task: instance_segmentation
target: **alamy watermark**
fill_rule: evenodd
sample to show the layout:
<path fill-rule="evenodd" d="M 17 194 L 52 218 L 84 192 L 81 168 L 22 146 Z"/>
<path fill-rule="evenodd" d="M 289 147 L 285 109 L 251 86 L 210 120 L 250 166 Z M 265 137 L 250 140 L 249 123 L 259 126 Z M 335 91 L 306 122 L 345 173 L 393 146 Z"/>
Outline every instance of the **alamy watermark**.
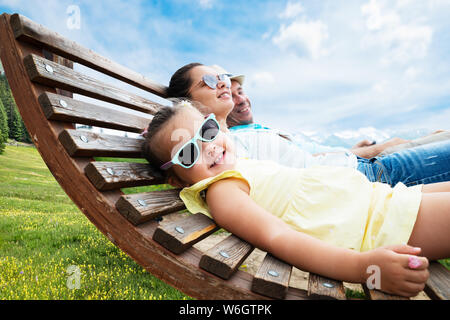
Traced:
<path fill-rule="evenodd" d="M 77 30 L 81 29 L 81 11 L 78 5 L 71 5 L 67 7 L 66 13 L 68 17 L 66 21 L 67 28 L 70 30 Z"/>
<path fill-rule="evenodd" d="M 380 290 L 381 288 L 381 270 L 379 266 L 375 265 L 371 265 L 367 267 L 366 273 L 371 275 L 366 279 L 366 285 L 368 289 L 373 290 L 371 289 L 376 289 Z"/>
<path fill-rule="evenodd" d="M 81 283 L 81 272 L 79 267 L 75 265 L 71 265 L 66 269 L 67 276 L 68 274 L 66 284 L 68 289 L 72 290 L 76 289 L 80 289 Z"/>

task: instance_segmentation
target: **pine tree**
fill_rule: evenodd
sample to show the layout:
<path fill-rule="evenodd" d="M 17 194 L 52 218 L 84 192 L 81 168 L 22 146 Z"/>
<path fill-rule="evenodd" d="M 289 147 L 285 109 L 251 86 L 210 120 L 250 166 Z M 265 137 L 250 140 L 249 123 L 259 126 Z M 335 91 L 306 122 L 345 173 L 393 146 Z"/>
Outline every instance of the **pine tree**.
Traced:
<path fill-rule="evenodd" d="M 26 142 L 31 142 L 31 139 L 26 129 L 22 119 L 19 113 L 16 105 L 11 91 L 5 75 L 0 75 L 0 98 L 2 101 L 7 115 L 9 131 L 9 138 L 13 139 L 17 141 Z"/>
<path fill-rule="evenodd" d="M 8 127 L 7 117 L 6 114 L 2 101 L 0 99 L 0 153 L 1 155 L 4 151 L 5 147 L 5 143 L 7 142 L 9 132 Z"/>

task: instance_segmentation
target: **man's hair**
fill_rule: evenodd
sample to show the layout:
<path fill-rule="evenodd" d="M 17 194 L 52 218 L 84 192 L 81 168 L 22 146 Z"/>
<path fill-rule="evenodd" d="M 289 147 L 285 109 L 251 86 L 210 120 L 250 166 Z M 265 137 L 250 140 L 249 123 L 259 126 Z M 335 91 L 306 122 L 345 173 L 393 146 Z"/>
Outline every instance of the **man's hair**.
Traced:
<path fill-rule="evenodd" d="M 170 80 L 169 86 L 167 89 L 167 96 L 170 98 L 190 98 L 189 90 L 192 84 L 192 81 L 190 77 L 190 71 L 195 67 L 204 65 L 200 63 L 191 63 L 182 67 L 175 72 L 172 76 Z"/>

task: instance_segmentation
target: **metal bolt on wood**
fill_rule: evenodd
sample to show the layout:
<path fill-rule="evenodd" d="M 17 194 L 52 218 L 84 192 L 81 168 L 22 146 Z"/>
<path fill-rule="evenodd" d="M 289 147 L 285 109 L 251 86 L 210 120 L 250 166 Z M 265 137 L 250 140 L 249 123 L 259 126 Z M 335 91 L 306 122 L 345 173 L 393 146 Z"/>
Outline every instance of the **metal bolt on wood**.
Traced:
<path fill-rule="evenodd" d="M 53 68 L 49 65 L 46 64 L 45 67 L 46 71 L 50 73 L 53 73 L 54 72 Z"/>
<path fill-rule="evenodd" d="M 176 227 L 175 228 L 175 229 L 178 233 L 183 234 L 184 234 L 184 229 L 182 227 L 178 226 Z"/>
<path fill-rule="evenodd" d="M 279 275 L 279 273 L 273 270 L 270 270 L 267 272 L 270 276 L 274 277 L 278 277 Z"/>
<path fill-rule="evenodd" d="M 138 199 L 137 201 L 139 204 L 140 205 L 144 207 L 148 205 L 146 203 L 145 200 L 139 199 Z"/>

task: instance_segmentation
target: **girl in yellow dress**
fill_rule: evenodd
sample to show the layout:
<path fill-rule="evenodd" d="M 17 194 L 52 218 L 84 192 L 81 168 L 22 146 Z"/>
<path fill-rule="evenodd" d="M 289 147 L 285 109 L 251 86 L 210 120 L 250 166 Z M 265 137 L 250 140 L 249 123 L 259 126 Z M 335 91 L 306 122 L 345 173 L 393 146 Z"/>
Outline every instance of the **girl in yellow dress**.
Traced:
<path fill-rule="evenodd" d="M 281 166 L 274 162 L 243 159 L 235 159 L 233 146 L 212 114 L 205 116 L 189 103 L 185 102 L 171 107 L 164 107 L 154 117 L 147 130 L 143 151 L 155 174 L 163 174 L 171 185 L 183 188 L 180 196 L 191 213 L 201 212 L 213 218 L 217 224 L 244 240 L 303 270 L 347 282 L 364 283 L 370 275 L 367 271 L 370 266 L 377 266 L 380 271 L 380 289 L 386 292 L 406 296 L 414 296 L 423 289 L 428 276 L 428 260 L 450 257 L 450 182 L 407 187 L 400 183 L 393 188 L 385 184 L 371 182 L 362 174 L 354 168 L 320 166 L 303 169 Z"/>

